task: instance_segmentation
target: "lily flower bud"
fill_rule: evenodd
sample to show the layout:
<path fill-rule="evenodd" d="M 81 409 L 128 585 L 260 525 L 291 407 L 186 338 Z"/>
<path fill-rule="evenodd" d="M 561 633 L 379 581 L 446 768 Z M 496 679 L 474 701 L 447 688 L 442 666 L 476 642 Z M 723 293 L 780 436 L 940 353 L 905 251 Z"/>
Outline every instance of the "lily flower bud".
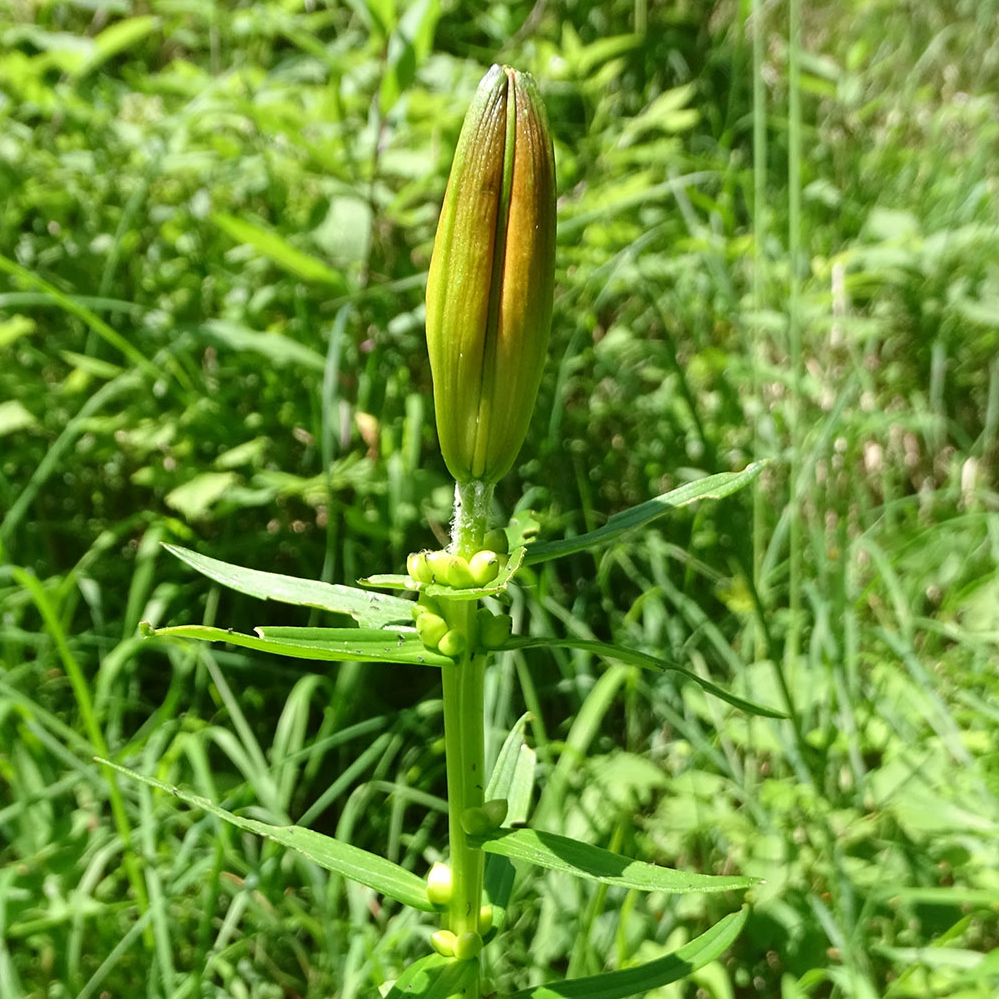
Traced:
<path fill-rule="evenodd" d="M 436 415 L 441 449 L 448 468 L 457 481 L 495 483 L 510 469 L 525 438 L 535 402 L 548 344 L 553 302 L 555 243 L 555 175 L 552 143 L 545 108 L 532 76 L 495 64 L 485 75 L 466 114 L 446 192 L 429 271 L 427 291 L 427 339 L 433 377 Z"/>

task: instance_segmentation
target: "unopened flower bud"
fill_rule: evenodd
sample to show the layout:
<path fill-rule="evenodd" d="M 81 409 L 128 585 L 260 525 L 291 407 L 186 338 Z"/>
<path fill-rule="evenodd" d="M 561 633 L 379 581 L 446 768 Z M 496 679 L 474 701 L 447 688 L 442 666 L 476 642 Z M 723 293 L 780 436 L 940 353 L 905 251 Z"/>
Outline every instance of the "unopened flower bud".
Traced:
<path fill-rule="evenodd" d="M 513 464 L 527 431 L 538 390 L 549 337 L 553 299 L 555 243 L 555 179 L 553 150 L 546 113 L 536 84 L 530 76 L 507 67 L 492 66 L 480 84 L 464 120 L 446 192 L 428 276 L 426 323 L 440 445 L 447 467 L 458 481 L 497 482 Z"/>

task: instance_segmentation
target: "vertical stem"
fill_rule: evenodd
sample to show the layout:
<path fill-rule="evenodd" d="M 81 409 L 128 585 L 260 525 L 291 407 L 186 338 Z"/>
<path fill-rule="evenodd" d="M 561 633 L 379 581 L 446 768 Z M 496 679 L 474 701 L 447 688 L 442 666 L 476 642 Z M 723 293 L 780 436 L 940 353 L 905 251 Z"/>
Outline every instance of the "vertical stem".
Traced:
<path fill-rule="evenodd" d="M 440 598 L 441 607 L 449 628 L 458 629 L 466 636 L 466 651 L 459 660 L 442 667 L 451 874 L 452 894 L 448 912 L 450 929 L 458 938 L 467 933 L 479 933 L 485 855 L 471 845 L 462 824 L 462 816 L 466 809 L 480 807 L 484 801 L 484 675 L 486 655 L 479 651 L 476 619 L 477 601 Z M 457 483 L 451 551 L 467 557 L 481 548 L 486 531 L 493 488 L 490 483 Z M 478 972 L 469 990 L 471 999 L 480 999 Z"/>
<path fill-rule="evenodd" d="M 454 664 L 443 666 L 443 679 L 451 873 L 452 877 L 452 896 L 449 908 L 450 928 L 457 936 L 469 932 L 478 932 L 482 892 L 484 856 L 481 850 L 470 846 L 461 819 L 464 810 L 481 806 L 484 800 L 484 708 L 483 701 L 485 656 L 467 654 Z M 474 619 L 475 602 L 467 601 L 458 612 Z"/>
<path fill-rule="evenodd" d="M 452 537 L 451 550 L 455 553 L 468 557 L 480 549 L 487 529 L 489 512 L 494 488 L 493 484 L 476 481 L 456 484 L 454 518 L 452 525 Z"/>

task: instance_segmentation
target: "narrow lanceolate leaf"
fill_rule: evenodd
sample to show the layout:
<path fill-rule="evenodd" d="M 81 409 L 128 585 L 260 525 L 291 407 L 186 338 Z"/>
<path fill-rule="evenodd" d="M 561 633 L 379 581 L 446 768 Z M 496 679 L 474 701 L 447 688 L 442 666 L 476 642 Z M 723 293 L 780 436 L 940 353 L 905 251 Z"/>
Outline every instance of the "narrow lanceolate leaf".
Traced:
<path fill-rule="evenodd" d="M 352 587 L 305 579 L 232 565 L 176 545 L 164 544 L 164 548 L 202 574 L 221 585 L 253 597 L 299 606 L 305 606 L 348 615 L 365 628 L 379 628 L 390 624 L 411 621 L 411 602 L 398 597 L 371 593 Z"/>
<path fill-rule="evenodd" d="M 735 695 L 690 670 L 664 659 L 616 645 L 596 641 L 571 638 L 564 639 L 511 637 L 502 644 L 501 650 L 533 648 L 557 648 L 574 649 L 589 652 L 605 660 L 619 662 L 659 672 L 667 671 L 679 673 L 685 678 L 701 687 L 704 691 L 752 715 L 777 718 L 787 717 L 782 712 Z"/>
<path fill-rule="evenodd" d="M 766 460 L 750 464 L 742 472 L 716 474 L 690 483 L 612 516 L 603 527 L 579 536 L 550 542 L 540 542 L 530 546 L 524 563 L 530 565 L 597 547 L 615 539 L 626 532 L 643 526 L 662 516 L 670 510 L 704 499 L 722 499 L 737 491 L 755 479 L 766 465 Z"/>
<path fill-rule="evenodd" d="M 757 878 L 738 876 L 717 876 L 678 871 L 631 859 L 595 846 L 552 833 L 521 828 L 517 829 L 501 829 L 471 839 L 484 851 L 581 878 L 630 889 L 670 893 L 709 892 L 745 890 L 761 881 Z"/>
<path fill-rule="evenodd" d="M 340 629 L 265 627 L 257 628 L 255 636 L 219 628 L 199 625 L 185 625 L 158 629 L 143 627 L 144 637 L 174 637 L 226 643 L 262 652 L 296 658 L 333 662 L 354 661 L 377 662 L 439 667 L 453 661 L 427 649 L 413 631 L 401 632 L 384 629 Z"/>
<path fill-rule="evenodd" d="M 485 800 L 503 799 L 508 802 L 507 815 L 502 825 L 507 828 L 515 824 L 526 822 L 532 800 L 536 767 L 536 754 L 524 741 L 524 732 L 530 715 L 525 713 L 514 726 L 505 740 L 491 774 L 485 793 Z M 493 935 L 502 930 L 515 879 L 515 870 L 509 858 L 491 853 L 485 860 L 484 889 L 486 900 L 493 908 Z"/>
<path fill-rule="evenodd" d="M 460 961 L 434 953 L 410 964 L 383 999 L 451 999 L 455 997 L 470 997 L 471 982 L 478 969 L 478 961 Z"/>
<path fill-rule="evenodd" d="M 424 879 L 380 856 L 310 829 L 294 826 L 275 826 L 228 812 L 208 799 L 188 792 L 103 759 L 99 761 L 125 775 L 173 795 L 191 806 L 205 811 L 246 831 L 258 834 L 297 851 L 323 868 L 371 888 L 380 893 L 421 911 L 432 912 L 436 909 L 428 899 Z"/>
<path fill-rule="evenodd" d="M 724 917 L 708 930 L 673 953 L 657 960 L 633 967 L 588 977 L 550 983 L 518 991 L 507 999 L 624 999 L 631 996 L 638 996 L 684 978 L 720 957 L 736 939 L 748 916 L 748 908 Z"/>

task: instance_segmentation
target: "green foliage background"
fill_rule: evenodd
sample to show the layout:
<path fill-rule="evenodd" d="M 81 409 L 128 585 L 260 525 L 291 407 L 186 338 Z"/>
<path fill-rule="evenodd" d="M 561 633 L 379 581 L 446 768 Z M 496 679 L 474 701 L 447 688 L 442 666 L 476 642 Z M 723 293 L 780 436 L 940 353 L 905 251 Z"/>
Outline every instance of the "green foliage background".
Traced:
<path fill-rule="evenodd" d="M 90 722 L 118 760 L 268 821 L 311 824 L 425 872 L 443 838 L 441 724 L 436 678 L 399 667 L 343 665 L 334 670 L 137 638 L 138 623 L 305 624 L 321 619 L 210 588 L 158 547 L 173 540 L 232 563 L 335 581 L 395 570 L 448 522 L 452 490 L 435 444 L 421 302 L 436 219 L 464 108 L 484 68 L 497 59 L 534 72 L 549 105 L 560 177 L 558 270 L 552 352 L 529 441 L 497 497 L 502 517 L 534 511 L 544 538 L 590 530 L 616 511 L 701 475 L 773 458 L 755 493 L 675 513 L 662 529 L 529 574 L 513 612 L 533 632 L 610 638 L 684 662 L 743 694 L 792 711 L 789 722 L 749 719 L 698 693 L 580 655 L 506 654 L 490 678 L 491 751 L 523 710 L 542 765 L 539 823 L 670 867 L 764 875 L 746 932 L 726 960 L 655 995 L 993 998 L 999 985 L 999 650 L 999 358 L 999 62 L 994 1 L 801 3 L 801 42 L 789 30 L 788 5 L 621 2 L 82 2 L 15 0 L 0 12 L 0 988 L 2 996 L 367 996 L 428 948 L 429 923 L 142 787 L 119 784 L 149 900 L 132 896 Z M 548 875 L 519 885 L 514 925 L 490 969 L 501 992 L 659 957 L 702 930 L 738 899 L 637 897 Z"/>

